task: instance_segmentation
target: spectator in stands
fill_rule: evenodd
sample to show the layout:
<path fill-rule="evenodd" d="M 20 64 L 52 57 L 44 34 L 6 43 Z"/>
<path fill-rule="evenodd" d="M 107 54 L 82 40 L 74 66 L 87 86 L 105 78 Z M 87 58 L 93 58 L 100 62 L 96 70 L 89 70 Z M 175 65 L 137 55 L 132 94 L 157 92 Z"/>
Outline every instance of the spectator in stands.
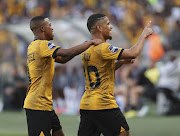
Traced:
<path fill-rule="evenodd" d="M 169 60 L 159 69 L 160 71 L 160 76 L 158 84 L 157 84 L 159 92 L 158 91 L 157 106 L 157 110 L 158 114 L 162 115 L 163 114 L 176 114 L 176 113 L 180 114 L 180 98 L 178 98 L 178 95 L 180 87 L 180 65 L 178 56 L 177 52 L 173 51 L 172 50 L 169 54 Z"/>
<path fill-rule="evenodd" d="M 180 19 L 176 21 L 175 26 L 172 32 L 170 33 L 169 38 L 169 43 L 172 50 L 180 50 L 180 45 L 179 47 L 180 41 Z"/>
<path fill-rule="evenodd" d="M 140 67 L 139 63 L 140 63 L 138 59 L 136 59 L 134 64 L 126 66 L 123 70 L 123 74 L 124 73 L 122 78 L 124 81 L 124 86 L 126 85 L 127 87 L 120 88 L 122 89 L 120 90 L 124 89 L 122 95 L 123 93 L 125 104 L 125 108 L 127 112 L 125 114 L 126 117 L 129 118 L 133 117 L 139 114 L 142 114 L 139 116 L 143 116 L 146 114 L 147 110 L 142 113 L 139 107 L 139 100 L 142 95 L 152 99 L 155 100 L 156 96 L 156 91 L 155 87 L 151 81 L 144 75 L 145 69 Z M 138 111 L 140 112 L 137 112 Z"/>
<path fill-rule="evenodd" d="M 55 112 L 58 114 L 64 112 L 65 108 L 66 108 L 65 99 L 64 92 L 64 88 L 70 85 L 70 78 L 69 80 L 68 75 L 66 70 L 66 66 L 64 65 L 59 65 L 57 64 L 55 69 L 55 73 L 54 76 L 55 74 L 53 81 L 54 81 L 53 84 L 53 101 Z"/>
<path fill-rule="evenodd" d="M 26 96 L 27 84 L 28 84 L 27 82 L 27 78 L 23 76 L 20 76 L 17 67 L 13 66 L 11 68 L 10 74 L 11 73 L 7 79 L 6 81 L 5 79 L 4 86 L 3 101 L 4 105 L 3 110 L 21 110 L 23 106 L 25 97 Z"/>

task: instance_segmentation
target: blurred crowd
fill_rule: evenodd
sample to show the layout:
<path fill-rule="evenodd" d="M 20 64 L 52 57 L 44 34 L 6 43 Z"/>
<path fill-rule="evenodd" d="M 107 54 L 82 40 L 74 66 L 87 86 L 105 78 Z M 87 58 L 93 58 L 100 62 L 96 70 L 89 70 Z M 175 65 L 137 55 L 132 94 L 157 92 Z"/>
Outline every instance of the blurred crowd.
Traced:
<path fill-rule="evenodd" d="M 136 60 L 134 64 L 124 66 L 116 72 L 116 79 L 115 94 L 117 102 L 123 111 L 127 113 L 127 118 L 135 115 L 144 116 L 148 110 L 147 103 L 150 100 L 157 103 L 158 111 L 157 109 L 158 114 L 171 114 L 180 113 L 180 109 L 177 105 L 179 104 L 180 76 L 180 65 L 179 61 L 180 51 L 180 0 L 0 0 L 0 24 L 13 24 L 15 25 L 35 16 L 40 15 L 48 17 L 52 19 L 71 18 L 87 18 L 90 14 L 100 12 L 105 14 L 109 17 L 111 22 L 121 29 L 130 41 L 133 46 L 136 43 L 143 29 L 150 19 L 153 23 L 153 27 L 154 33 L 147 40 L 143 49 L 141 56 Z M 20 36 L 4 30 L 0 30 L 0 95 L 2 96 L 3 104 L 3 110 L 21 110 L 25 96 L 28 84 L 26 74 L 26 53 L 28 42 Z M 84 90 L 84 77 L 81 63 L 73 64 L 73 65 L 69 63 L 64 65 L 56 65 L 53 89 L 54 108 L 57 113 L 77 114 L 79 111 L 79 103 Z M 171 110 L 175 113 L 170 113 Z"/>
<path fill-rule="evenodd" d="M 26 19 L 31 18 L 35 16 L 40 15 L 52 18 L 52 19 L 56 19 L 70 17 L 82 18 L 88 16 L 94 12 L 99 12 L 104 13 L 109 16 L 109 17 L 113 23 L 118 25 L 121 29 L 123 29 L 128 36 L 134 45 L 140 33 L 145 24 L 150 20 L 156 25 L 162 29 L 163 33 L 168 34 L 172 31 L 174 23 L 180 18 L 180 13 L 179 15 L 180 9 L 179 10 L 180 4 L 179 0 L 120 0 L 0 0 L 0 24 L 11 23 L 19 23 Z"/>

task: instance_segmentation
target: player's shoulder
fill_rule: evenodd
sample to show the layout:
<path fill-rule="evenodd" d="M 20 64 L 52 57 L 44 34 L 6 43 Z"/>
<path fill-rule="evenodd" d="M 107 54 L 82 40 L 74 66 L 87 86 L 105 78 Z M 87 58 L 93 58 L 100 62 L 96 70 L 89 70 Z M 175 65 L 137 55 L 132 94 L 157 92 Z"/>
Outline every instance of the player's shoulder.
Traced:
<path fill-rule="evenodd" d="M 103 43 L 101 43 L 100 46 L 106 46 L 104 47 L 110 46 L 110 44 L 105 42 Z"/>
<path fill-rule="evenodd" d="M 94 52 L 100 53 L 102 49 L 103 50 L 104 50 L 110 46 L 110 44 L 108 43 L 101 43 L 101 44 L 94 46 L 96 45 L 91 46 L 87 51 L 88 53 L 88 50 Z"/>
<path fill-rule="evenodd" d="M 42 43 L 40 44 L 48 44 L 46 45 L 50 44 L 53 44 L 53 42 L 46 40 L 38 40 Z"/>
<path fill-rule="evenodd" d="M 57 46 L 52 42 L 47 40 L 41 40 L 41 44 L 42 48 L 44 48 L 49 47 L 47 48 L 52 49 Z"/>
<path fill-rule="evenodd" d="M 46 40 L 42 40 L 36 39 L 38 40 L 35 40 L 31 43 L 35 43 L 46 44 L 53 44 L 53 42 Z"/>
<path fill-rule="evenodd" d="M 38 45 L 36 44 L 40 45 L 47 44 L 51 41 L 44 40 L 40 40 L 38 39 L 31 42 L 32 45 Z"/>
<path fill-rule="evenodd" d="M 96 49 L 102 48 L 100 49 L 105 48 L 106 48 L 110 46 L 110 44 L 108 43 L 102 43 L 96 46 L 93 47 Z"/>

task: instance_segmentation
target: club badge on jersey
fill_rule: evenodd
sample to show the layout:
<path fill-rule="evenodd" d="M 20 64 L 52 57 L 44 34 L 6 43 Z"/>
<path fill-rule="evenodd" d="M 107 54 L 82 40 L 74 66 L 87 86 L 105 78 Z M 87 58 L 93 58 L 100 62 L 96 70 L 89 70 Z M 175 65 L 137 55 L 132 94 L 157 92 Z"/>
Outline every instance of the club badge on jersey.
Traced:
<path fill-rule="evenodd" d="M 117 52 L 119 49 L 120 48 L 110 45 L 109 48 L 109 50 L 113 53 Z"/>
<path fill-rule="evenodd" d="M 49 49 L 54 49 L 52 48 L 57 47 L 52 43 L 50 42 L 47 44 Z"/>

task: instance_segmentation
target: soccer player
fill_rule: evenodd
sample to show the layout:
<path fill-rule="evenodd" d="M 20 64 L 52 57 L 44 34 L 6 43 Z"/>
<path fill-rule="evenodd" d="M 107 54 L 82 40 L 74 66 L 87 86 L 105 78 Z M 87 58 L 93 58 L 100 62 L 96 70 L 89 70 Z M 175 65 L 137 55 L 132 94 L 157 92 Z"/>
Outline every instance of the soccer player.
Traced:
<path fill-rule="evenodd" d="M 28 46 L 27 57 L 27 61 L 28 73 L 30 85 L 28 89 L 26 98 L 24 103 L 24 107 L 26 111 L 27 120 L 28 128 L 28 132 L 29 136 L 38 136 L 43 134 L 46 136 L 51 136 L 50 132 L 52 129 L 52 136 L 64 136 L 60 122 L 52 107 L 53 107 L 52 102 L 52 82 L 54 74 L 54 62 L 65 63 L 71 59 L 75 56 L 83 52 L 92 45 L 97 45 L 103 42 L 99 39 L 97 39 L 88 41 L 81 44 L 73 47 L 69 49 L 63 49 L 53 44 L 50 40 L 53 40 L 54 35 L 53 34 L 53 29 L 50 22 L 48 18 L 45 18 L 41 16 L 37 16 L 32 19 L 30 23 L 30 27 L 36 39 Z"/>
<path fill-rule="evenodd" d="M 123 63 L 123 59 L 133 59 L 137 57 L 140 53 L 143 47 L 145 40 L 148 36 L 152 34 L 151 22 L 145 27 L 143 31 L 136 44 L 129 49 L 124 49 L 113 46 L 105 41 L 109 39 L 112 40 L 111 33 L 112 27 L 107 16 L 103 14 L 93 14 L 88 18 L 87 23 L 88 30 L 90 31 L 92 38 L 98 38 L 105 42 L 97 46 L 92 46 L 82 53 L 81 58 L 82 56 L 82 61 L 86 78 L 85 92 L 81 100 L 80 107 L 80 123 L 78 132 L 78 136 L 100 136 L 101 132 L 105 136 L 129 136 L 129 127 L 124 116 L 118 106 L 115 100 L 114 95 L 114 90 L 115 70 L 119 68 Z M 116 64 L 114 60 L 120 60 Z"/>

